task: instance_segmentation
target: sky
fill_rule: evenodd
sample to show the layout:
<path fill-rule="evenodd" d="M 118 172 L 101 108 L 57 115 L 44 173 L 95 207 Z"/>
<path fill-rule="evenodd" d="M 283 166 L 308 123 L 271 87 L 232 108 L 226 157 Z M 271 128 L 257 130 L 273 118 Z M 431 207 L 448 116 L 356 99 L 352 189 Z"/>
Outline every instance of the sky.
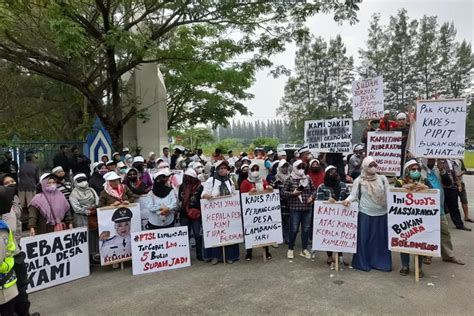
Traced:
<path fill-rule="evenodd" d="M 353 25 L 347 23 L 340 25 L 333 20 L 333 16 L 320 14 L 311 18 L 306 23 L 314 35 L 323 37 L 326 41 L 340 34 L 347 48 L 348 54 L 354 56 L 355 64 L 359 65 L 358 54 L 359 48 L 364 48 L 367 40 L 370 18 L 375 13 L 381 13 L 381 21 L 383 25 L 388 24 L 390 15 L 396 15 L 398 11 L 403 8 L 407 9 L 410 19 L 419 19 L 424 15 L 437 16 L 439 25 L 453 21 L 457 32 L 457 38 L 460 42 L 464 39 L 472 43 L 474 34 L 474 0 L 365 0 L 359 5 L 360 9 L 358 14 L 359 22 Z M 249 120 L 264 120 L 277 118 L 276 110 L 283 95 L 284 87 L 287 77 L 283 76 L 275 79 L 265 70 L 257 73 L 255 82 L 249 92 L 255 95 L 254 99 L 244 102 L 248 109 L 253 113 L 252 117 L 235 117 Z M 274 56 L 271 60 L 278 65 L 283 65 L 293 70 L 296 48 L 295 44 L 288 44 L 285 52 Z"/>

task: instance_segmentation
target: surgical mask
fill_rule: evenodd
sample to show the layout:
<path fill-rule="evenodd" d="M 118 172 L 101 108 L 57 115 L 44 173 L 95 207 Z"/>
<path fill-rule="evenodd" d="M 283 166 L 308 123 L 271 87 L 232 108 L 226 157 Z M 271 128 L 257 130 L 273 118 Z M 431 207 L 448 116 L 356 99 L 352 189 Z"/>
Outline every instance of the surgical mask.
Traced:
<path fill-rule="evenodd" d="M 55 184 L 51 185 L 48 185 L 46 186 L 45 191 L 49 192 L 53 192 L 57 189 Z"/>
<path fill-rule="evenodd" d="M 410 171 L 410 178 L 412 178 L 414 180 L 418 180 L 421 176 L 421 175 L 420 171 L 416 170 L 414 171 Z"/>
<path fill-rule="evenodd" d="M 84 188 L 88 187 L 88 183 L 87 181 L 84 181 L 80 182 L 75 185 L 78 185 L 76 186 L 80 188 Z"/>
<path fill-rule="evenodd" d="M 252 177 L 256 178 L 257 177 L 259 176 L 259 171 L 252 171 L 251 173 Z"/>
<path fill-rule="evenodd" d="M 126 174 L 127 169 L 125 168 L 123 168 L 119 170 L 119 173 L 122 174 Z"/>
<path fill-rule="evenodd" d="M 299 176 L 304 176 L 305 174 L 305 170 L 303 169 L 299 169 L 298 168 L 297 173 Z"/>
<path fill-rule="evenodd" d="M 370 167 L 367 169 L 367 173 L 372 175 L 375 174 L 376 174 L 377 170 L 377 168 L 375 167 Z"/>

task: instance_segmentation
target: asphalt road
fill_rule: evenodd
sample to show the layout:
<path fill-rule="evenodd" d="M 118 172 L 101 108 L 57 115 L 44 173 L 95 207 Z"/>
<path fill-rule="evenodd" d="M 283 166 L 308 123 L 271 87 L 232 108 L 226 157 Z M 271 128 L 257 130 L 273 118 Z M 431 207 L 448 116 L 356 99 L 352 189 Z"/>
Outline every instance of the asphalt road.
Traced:
<path fill-rule="evenodd" d="M 258 250 L 254 251 L 254 260 L 250 262 L 242 260 L 232 265 L 212 265 L 192 260 L 192 267 L 133 277 L 130 264 L 123 270 L 113 270 L 109 268 L 93 268 L 90 277 L 31 294 L 32 311 L 37 311 L 44 315 L 180 315 L 184 314 L 217 315 L 254 315 L 259 314 L 290 315 L 319 314 L 433 314 L 472 315 L 474 306 L 472 290 L 474 281 L 474 250 L 472 246 L 474 232 L 457 231 L 453 227 L 451 231 L 456 255 L 467 264 L 463 266 L 443 262 L 435 257 L 431 265 L 422 267 L 426 275 L 417 285 L 413 274 L 404 277 L 399 275 L 400 263 L 399 255 L 394 253 L 392 257 L 394 270 L 388 273 L 373 271 L 368 273 L 350 269 L 339 272 L 330 271 L 325 262 L 326 255 L 319 252 L 314 262 L 297 256 L 291 264 L 286 258 L 286 248 L 281 245 L 279 249 L 272 249 L 273 260 L 263 263 Z M 474 176 L 466 176 L 470 205 L 474 205 Z M 241 246 L 241 259 L 245 251 Z"/>

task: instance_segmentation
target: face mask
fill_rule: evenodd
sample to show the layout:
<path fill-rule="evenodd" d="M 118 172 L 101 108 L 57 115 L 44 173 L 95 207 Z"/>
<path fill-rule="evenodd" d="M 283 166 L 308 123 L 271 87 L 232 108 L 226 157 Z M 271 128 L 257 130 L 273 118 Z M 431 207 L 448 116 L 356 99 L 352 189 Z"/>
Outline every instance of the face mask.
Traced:
<path fill-rule="evenodd" d="M 202 174 L 203 170 L 203 168 L 201 167 L 196 168 L 195 170 L 198 175 L 201 174 Z"/>
<path fill-rule="evenodd" d="M 297 173 L 299 176 L 304 176 L 305 174 L 305 170 L 303 169 L 299 169 L 298 168 Z"/>
<path fill-rule="evenodd" d="M 283 169 L 281 169 L 281 172 L 286 175 L 287 174 L 288 174 L 289 169 L 287 168 Z"/>
<path fill-rule="evenodd" d="M 57 176 L 56 178 L 60 181 L 64 180 L 65 178 L 66 177 L 61 177 Z"/>
<path fill-rule="evenodd" d="M 88 182 L 87 181 L 84 181 L 77 183 L 77 186 L 80 188 L 86 188 L 88 186 Z"/>
<path fill-rule="evenodd" d="M 418 180 L 421 176 L 421 175 L 420 171 L 416 170 L 417 171 L 410 171 L 410 177 L 414 180 Z"/>
<path fill-rule="evenodd" d="M 434 163 L 432 164 L 428 164 L 428 168 L 431 169 L 433 169 L 435 165 Z"/>
<path fill-rule="evenodd" d="M 259 176 L 259 171 L 254 171 L 252 172 L 251 173 L 252 177 L 254 177 L 255 178 Z"/>
<path fill-rule="evenodd" d="M 367 169 L 367 173 L 372 175 L 376 174 L 377 168 L 375 167 L 370 167 Z"/>
<path fill-rule="evenodd" d="M 99 170 L 99 174 L 102 175 L 104 175 L 108 172 L 110 171 L 107 170 Z"/>
<path fill-rule="evenodd" d="M 135 182 L 137 180 L 137 176 L 129 176 L 128 178 L 131 182 Z"/>
<path fill-rule="evenodd" d="M 56 189 L 56 185 L 54 184 L 52 185 L 47 185 L 45 189 L 45 191 L 50 192 L 54 192 Z"/>
<path fill-rule="evenodd" d="M 123 168 L 125 169 L 120 169 L 119 173 L 120 171 L 120 174 L 126 174 L 126 170 L 128 169 Z"/>
<path fill-rule="evenodd" d="M 321 169 L 321 167 L 311 167 L 311 171 L 315 172 L 319 172 Z"/>

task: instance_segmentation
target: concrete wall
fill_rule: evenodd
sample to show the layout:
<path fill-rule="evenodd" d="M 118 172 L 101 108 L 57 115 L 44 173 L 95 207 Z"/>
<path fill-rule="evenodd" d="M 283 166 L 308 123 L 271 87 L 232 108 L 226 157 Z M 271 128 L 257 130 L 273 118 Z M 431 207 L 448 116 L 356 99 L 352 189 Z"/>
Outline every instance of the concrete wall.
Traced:
<path fill-rule="evenodd" d="M 150 151 L 156 152 L 160 156 L 163 147 L 168 145 L 168 128 L 167 124 L 166 89 L 162 75 L 156 63 L 141 64 L 131 75 L 128 81 L 128 85 L 131 96 L 137 98 L 140 109 L 146 109 L 147 116 L 147 120 L 136 118 L 131 119 L 125 126 L 123 132 L 124 146 L 128 146 L 132 150 L 138 146 L 142 148 L 141 153 L 145 158 Z"/>

